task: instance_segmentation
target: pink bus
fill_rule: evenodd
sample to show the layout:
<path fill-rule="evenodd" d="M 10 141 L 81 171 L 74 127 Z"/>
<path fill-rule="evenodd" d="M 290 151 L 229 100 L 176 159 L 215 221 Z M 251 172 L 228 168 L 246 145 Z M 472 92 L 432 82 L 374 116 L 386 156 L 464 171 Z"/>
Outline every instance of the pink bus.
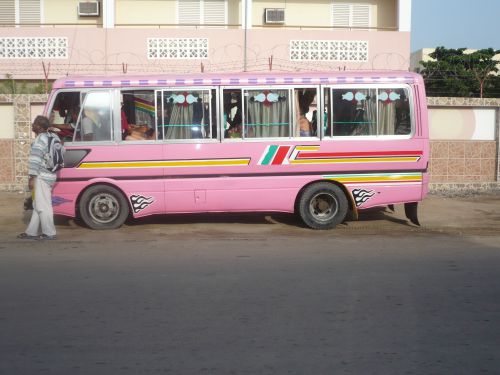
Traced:
<path fill-rule="evenodd" d="M 45 113 L 59 130 L 66 147 L 65 166 L 60 172 L 53 193 L 55 214 L 81 218 L 91 229 L 119 228 L 129 216 L 137 218 L 149 215 L 174 213 L 272 211 L 297 213 L 308 227 L 316 229 L 332 228 L 345 220 L 348 212 L 356 219 L 359 209 L 403 203 L 409 220 L 418 225 L 417 204 L 427 195 L 429 150 L 426 99 L 423 81 L 419 75 L 407 72 L 357 71 L 318 73 L 257 73 L 98 77 L 68 77 L 55 81 Z"/>

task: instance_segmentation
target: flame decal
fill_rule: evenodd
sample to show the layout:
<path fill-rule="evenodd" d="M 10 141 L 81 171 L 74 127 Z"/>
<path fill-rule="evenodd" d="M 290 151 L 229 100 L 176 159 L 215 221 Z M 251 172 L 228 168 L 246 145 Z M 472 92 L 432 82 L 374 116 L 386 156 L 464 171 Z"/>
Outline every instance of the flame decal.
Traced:
<path fill-rule="evenodd" d="M 146 197 L 139 195 L 131 195 L 130 198 L 131 203 L 134 213 L 137 213 L 141 211 L 150 205 L 154 202 L 154 198 L 152 197 Z"/>
<path fill-rule="evenodd" d="M 374 190 L 370 190 L 360 189 L 357 188 L 352 190 L 352 192 L 355 202 L 357 208 L 366 202 L 374 195 L 375 195 L 375 191 Z"/>

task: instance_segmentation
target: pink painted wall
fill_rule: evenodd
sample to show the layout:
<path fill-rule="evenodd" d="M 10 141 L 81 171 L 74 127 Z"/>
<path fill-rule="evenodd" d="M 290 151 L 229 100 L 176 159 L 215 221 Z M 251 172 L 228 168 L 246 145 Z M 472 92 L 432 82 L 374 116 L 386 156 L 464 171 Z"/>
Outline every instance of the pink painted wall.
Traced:
<path fill-rule="evenodd" d="M 50 63 L 49 78 L 53 79 L 70 74 L 121 74 L 125 70 L 129 73 L 168 72 L 200 72 L 202 62 L 206 71 L 239 71 L 243 70 L 245 32 L 240 29 L 174 29 L 130 28 L 100 29 L 88 27 L 72 28 L 6 28 L 2 30 L 2 37 L 68 37 L 68 59 L 45 59 L 45 64 Z M 279 29 L 253 29 L 247 31 L 247 68 L 251 71 L 267 71 L 269 67 L 269 58 L 273 56 L 273 70 L 303 70 L 374 69 L 384 69 L 405 70 L 409 69 L 410 43 L 410 33 L 393 31 L 303 30 Z M 290 40 L 333 40 L 364 41 L 368 42 L 368 61 L 363 62 L 323 61 L 304 61 L 296 62 L 290 60 Z M 147 58 L 147 38 L 209 38 L 209 58 L 192 60 L 151 60 Z M 44 75 L 41 59 L 0 59 L 0 75 L 11 74 L 16 78 L 42 79 Z"/>

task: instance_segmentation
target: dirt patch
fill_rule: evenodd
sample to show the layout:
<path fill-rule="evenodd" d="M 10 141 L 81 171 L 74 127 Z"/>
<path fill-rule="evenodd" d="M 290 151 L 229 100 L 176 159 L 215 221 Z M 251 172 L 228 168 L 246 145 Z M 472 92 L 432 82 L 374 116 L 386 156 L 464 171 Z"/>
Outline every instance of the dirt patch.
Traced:
<path fill-rule="evenodd" d="M 282 236 L 287 237 L 372 235 L 376 234 L 398 236 L 438 233 L 453 235 L 500 235 L 500 192 L 454 196 L 431 194 L 419 205 L 420 227 L 413 225 L 406 219 L 402 205 L 396 206 L 394 212 L 384 207 L 361 211 L 359 221 L 347 221 L 331 231 L 316 231 L 306 228 L 300 220 L 293 215 L 275 213 L 219 214 L 165 215 L 133 220 L 121 228 L 113 231 L 93 231 L 72 220 L 62 217 L 55 218 L 60 239 L 71 241 L 127 241 L 182 237 L 193 236 L 197 238 L 242 239 L 247 238 L 255 240 L 260 238 L 264 240 L 270 236 Z M 11 240 L 25 229 L 27 217 L 23 209 L 24 195 L 18 193 L 0 192 L 0 241 Z"/>

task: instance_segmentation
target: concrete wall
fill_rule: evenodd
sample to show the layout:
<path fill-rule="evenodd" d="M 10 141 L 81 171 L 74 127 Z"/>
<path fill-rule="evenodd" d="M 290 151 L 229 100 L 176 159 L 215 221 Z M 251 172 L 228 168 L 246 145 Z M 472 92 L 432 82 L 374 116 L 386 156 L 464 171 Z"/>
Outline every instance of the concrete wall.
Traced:
<path fill-rule="evenodd" d="M 454 189 L 474 185 L 478 188 L 487 187 L 493 183 L 498 183 L 500 171 L 499 156 L 499 127 L 500 99 L 437 98 L 428 98 L 431 153 L 431 158 L 429 167 L 431 183 L 435 189 Z"/>
<path fill-rule="evenodd" d="M 200 72 L 201 62 L 205 67 L 205 71 L 242 71 L 245 55 L 247 60 L 247 66 L 250 71 L 268 70 L 268 58 L 273 57 L 273 70 L 293 71 L 298 70 L 327 70 L 347 69 L 352 70 L 407 70 L 409 65 L 410 32 L 384 31 L 309 29 L 254 28 L 246 33 L 241 29 L 205 28 L 201 29 L 187 28 L 123 28 L 107 29 L 86 27 L 70 28 L 44 28 L 24 27 L 2 29 L 2 38 L 24 38 L 32 40 L 36 37 L 67 38 L 67 56 L 59 58 L 0 58 L 0 76 L 10 74 L 15 79 L 44 79 L 43 65 L 47 68 L 48 78 L 53 79 L 68 75 L 99 74 L 122 74 L 124 65 L 128 73 L 167 72 Z M 291 40 L 312 41 L 345 41 L 347 46 L 352 42 L 366 42 L 366 57 L 324 61 L 320 60 L 291 60 Z M 176 59 L 153 59 L 148 57 L 148 38 L 206 38 L 208 42 L 208 58 Z"/>
<path fill-rule="evenodd" d="M 5 191 L 21 191 L 26 188 L 27 180 L 27 161 L 30 145 L 33 139 L 33 134 L 31 130 L 31 124 L 36 115 L 41 114 L 45 103 L 48 100 L 46 95 L 0 95 L 0 113 L 2 121 L 0 123 L 0 159 L 0 190 Z"/>

